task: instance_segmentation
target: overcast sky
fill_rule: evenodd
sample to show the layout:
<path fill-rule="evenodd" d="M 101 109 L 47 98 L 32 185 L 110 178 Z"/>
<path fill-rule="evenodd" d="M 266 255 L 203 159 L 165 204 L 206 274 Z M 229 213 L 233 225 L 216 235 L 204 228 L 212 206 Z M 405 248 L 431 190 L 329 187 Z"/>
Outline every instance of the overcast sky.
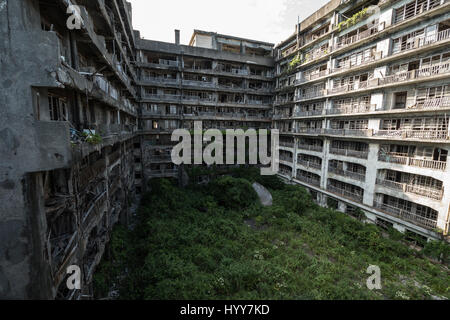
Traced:
<path fill-rule="evenodd" d="M 141 37 L 148 39 L 169 42 L 174 42 L 174 29 L 179 29 L 181 33 L 181 44 L 188 44 L 194 29 L 196 29 L 258 40 L 277 44 L 295 32 L 295 25 L 299 15 L 301 20 L 307 17 L 324 5 L 329 0 L 127 0 L 132 3 L 133 11 L 133 27 L 141 32 Z"/>

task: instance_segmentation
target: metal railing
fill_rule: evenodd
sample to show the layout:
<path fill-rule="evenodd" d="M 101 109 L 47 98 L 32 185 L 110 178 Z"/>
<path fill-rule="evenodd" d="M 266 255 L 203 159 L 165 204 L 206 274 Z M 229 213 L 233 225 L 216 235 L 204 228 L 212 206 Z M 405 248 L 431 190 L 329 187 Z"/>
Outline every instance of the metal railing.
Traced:
<path fill-rule="evenodd" d="M 360 194 L 354 192 L 339 188 L 328 183 L 327 190 L 333 193 L 338 194 L 347 198 L 354 200 L 358 202 L 363 202 L 364 193 Z"/>
<path fill-rule="evenodd" d="M 298 144 L 298 148 L 304 150 L 320 152 L 323 152 L 323 146 L 310 145 L 306 145 Z"/>
<path fill-rule="evenodd" d="M 448 162 L 423 159 L 416 159 L 412 157 L 402 154 L 389 153 L 385 154 L 379 154 L 379 161 L 387 162 L 402 165 L 413 166 L 417 167 L 430 169 L 435 170 L 445 171 L 447 163 Z"/>
<path fill-rule="evenodd" d="M 379 210 L 383 212 L 398 218 L 408 221 L 425 228 L 433 230 L 437 227 L 437 221 L 432 219 L 427 218 L 410 212 L 411 211 L 391 206 L 378 201 L 374 201 L 374 207 Z"/>
<path fill-rule="evenodd" d="M 439 189 L 418 185 L 402 183 L 384 179 L 378 178 L 376 180 L 376 184 L 382 186 L 387 187 L 391 189 L 402 191 L 405 193 L 410 193 L 418 195 L 429 198 L 435 200 L 442 200 L 444 192 L 443 188 Z"/>
<path fill-rule="evenodd" d="M 427 109 L 431 110 L 432 109 L 436 109 L 450 107 L 450 96 L 444 96 L 446 97 L 432 98 L 428 98 L 423 100 L 417 101 L 417 103 L 416 104 L 406 108 L 409 109 Z"/>
<path fill-rule="evenodd" d="M 346 149 L 341 149 L 330 147 L 330 152 L 331 154 L 340 155 L 351 157 L 354 157 L 363 159 L 367 159 L 368 157 L 368 151 L 361 151 Z"/>
<path fill-rule="evenodd" d="M 296 179 L 298 179 L 298 180 L 314 186 L 320 187 L 320 179 L 317 179 L 301 175 L 297 174 Z"/>
<path fill-rule="evenodd" d="M 364 182 L 366 177 L 366 175 L 362 173 L 351 171 L 345 170 L 338 168 L 330 166 L 328 171 L 330 172 L 341 176 L 353 178 L 353 179 Z"/>
<path fill-rule="evenodd" d="M 412 139 L 435 140 L 448 140 L 448 130 L 377 130 L 379 131 L 374 131 L 373 136 L 380 136 L 393 138 L 400 139 Z"/>
<path fill-rule="evenodd" d="M 297 162 L 300 165 L 307 168 L 311 168 L 321 170 L 322 168 L 322 164 L 320 162 L 312 161 L 308 161 L 300 159 L 298 159 Z"/>

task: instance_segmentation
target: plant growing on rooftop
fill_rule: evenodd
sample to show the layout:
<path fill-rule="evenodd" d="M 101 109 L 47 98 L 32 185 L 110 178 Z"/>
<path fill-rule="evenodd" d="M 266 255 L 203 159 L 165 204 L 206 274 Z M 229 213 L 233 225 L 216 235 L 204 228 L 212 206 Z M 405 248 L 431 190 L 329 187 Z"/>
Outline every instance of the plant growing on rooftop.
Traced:
<path fill-rule="evenodd" d="M 354 25 L 365 17 L 368 12 L 368 8 L 365 8 L 360 11 L 356 13 L 351 17 L 342 22 L 338 23 L 337 27 L 338 31 L 341 31 L 345 29 Z"/>

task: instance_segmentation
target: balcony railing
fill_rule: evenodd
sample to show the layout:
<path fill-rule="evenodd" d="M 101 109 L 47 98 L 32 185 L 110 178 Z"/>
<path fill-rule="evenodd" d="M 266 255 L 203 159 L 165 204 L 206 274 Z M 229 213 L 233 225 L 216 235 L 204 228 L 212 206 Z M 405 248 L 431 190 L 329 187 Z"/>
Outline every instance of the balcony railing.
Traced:
<path fill-rule="evenodd" d="M 351 178 L 359 181 L 363 181 L 364 182 L 366 177 L 365 174 L 357 172 L 345 170 L 339 168 L 333 167 L 329 167 L 329 172 L 342 176 Z"/>
<path fill-rule="evenodd" d="M 303 111 L 295 112 L 294 115 L 296 117 L 304 117 L 311 116 L 322 115 L 323 111 L 324 110 L 313 110 L 309 111 Z"/>
<path fill-rule="evenodd" d="M 444 97 L 434 98 L 430 98 L 423 100 L 418 101 L 415 105 L 409 107 L 406 109 L 426 109 L 430 110 L 442 108 L 446 108 L 450 107 L 450 96 L 446 96 Z"/>
<path fill-rule="evenodd" d="M 376 183 L 381 186 L 387 187 L 391 189 L 402 191 L 405 193 L 411 193 L 415 194 L 435 200 L 442 200 L 444 191 L 443 188 L 439 189 L 423 186 L 403 183 L 377 178 Z"/>
<path fill-rule="evenodd" d="M 368 157 L 368 151 L 361 151 L 346 149 L 342 149 L 334 148 L 330 147 L 330 152 L 331 154 L 340 155 L 351 157 L 354 157 L 363 159 L 367 159 Z"/>
<path fill-rule="evenodd" d="M 432 219 L 427 218 L 410 212 L 410 210 L 406 210 L 388 205 L 378 201 L 374 201 L 374 207 L 388 214 L 406 221 L 408 221 L 425 228 L 433 230 L 437 228 L 437 221 Z"/>
<path fill-rule="evenodd" d="M 378 131 L 374 131 L 374 136 L 379 136 L 400 139 L 412 139 L 435 140 L 448 140 L 448 130 L 380 130 Z"/>
<path fill-rule="evenodd" d="M 420 69 L 413 70 L 409 71 L 401 72 L 378 79 L 378 84 L 376 83 L 372 84 L 372 86 L 379 85 L 385 85 L 393 83 L 409 81 L 415 79 L 431 77 L 443 74 L 450 73 L 450 62 L 444 62 L 431 66 L 427 66 Z"/>
<path fill-rule="evenodd" d="M 379 154 L 379 161 L 387 162 L 402 165 L 412 166 L 417 167 L 430 169 L 435 170 L 445 171 L 447 162 L 423 159 L 416 159 L 403 154 L 388 153 L 386 154 Z"/>
<path fill-rule="evenodd" d="M 372 137 L 373 130 L 369 129 L 324 129 L 324 133 L 329 135 L 348 136 L 368 137 Z"/>
<path fill-rule="evenodd" d="M 308 92 L 303 95 L 295 97 L 295 100 L 300 101 L 311 99 L 312 99 L 325 96 L 327 94 L 327 90 L 326 89 L 323 89 L 315 91 L 311 92 Z"/>
<path fill-rule="evenodd" d="M 163 100 L 178 101 L 181 99 L 181 95 L 167 94 L 151 94 L 148 93 L 144 94 L 144 99 L 150 99 Z"/>
<path fill-rule="evenodd" d="M 363 113 L 370 112 L 375 110 L 376 106 L 375 104 L 363 103 L 359 103 L 361 104 L 342 104 L 337 107 L 338 108 L 328 109 L 326 110 L 327 114 L 348 114 Z"/>
<path fill-rule="evenodd" d="M 279 144 L 280 146 L 290 148 L 294 148 L 294 143 L 292 142 L 284 142 L 280 141 Z"/>
<path fill-rule="evenodd" d="M 308 161 L 300 159 L 299 158 L 297 162 L 300 166 L 301 164 L 303 167 L 316 169 L 321 170 L 322 166 L 322 164 L 318 162 L 314 161 Z"/>
<path fill-rule="evenodd" d="M 320 187 L 320 179 L 317 179 L 301 175 L 297 175 L 296 177 L 298 180 L 311 185 L 315 186 Z"/>
<path fill-rule="evenodd" d="M 378 26 L 374 26 L 370 28 L 357 34 L 347 38 L 343 39 L 336 44 L 333 49 L 337 50 L 341 48 L 352 44 L 358 41 L 371 36 L 372 35 L 378 32 Z"/>
<path fill-rule="evenodd" d="M 299 149 L 318 152 L 323 152 L 323 146 L 315 145 L 305 145 L 299 144 L 298 147 Z"/>
<path fill-rule="evenodd" d="M 155 82 L 167 84 L 177 84 L 181 81 L 178 79 L 169 78 L 157 77 L 145 76 L 141 79 L 144 81 Z"/>
<path fill-rule="evenodd" d="M 333 193 L 338 194 L 347 198 L 354 200 L 358 202 L 363 202 L 363 194 L 359 194 L 353 191 L 351 191 L 339 188 L 335 186 L 328 184 L 327 189 L 329 191 Z"/>
<path fill-rule="evenodd" d="M 291 163 L 293 162 L 293 158 L 291 157 L 280 155 L 279 158 L 282 162 L 283 161 Z"/>

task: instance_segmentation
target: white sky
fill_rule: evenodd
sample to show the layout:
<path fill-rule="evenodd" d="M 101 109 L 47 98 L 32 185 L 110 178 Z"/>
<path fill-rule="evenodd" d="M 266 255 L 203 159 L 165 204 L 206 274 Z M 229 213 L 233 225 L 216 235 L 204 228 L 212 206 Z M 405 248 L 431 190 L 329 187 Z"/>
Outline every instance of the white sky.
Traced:
<path fill-rule="evenodd" d="M 216 32 L 222 34 L 268 42 L 278 44 L 294 33 L 298 15 L 302 21 L 330 0 L 127 0 L 132 3 L 133 13 L 133 27 L 141 32 L 141 38 L 169 42 L 174 42 L 174 29 L 179 29 L 181 33 L 181 44 L 188 44 L 194 29 Z"/>

